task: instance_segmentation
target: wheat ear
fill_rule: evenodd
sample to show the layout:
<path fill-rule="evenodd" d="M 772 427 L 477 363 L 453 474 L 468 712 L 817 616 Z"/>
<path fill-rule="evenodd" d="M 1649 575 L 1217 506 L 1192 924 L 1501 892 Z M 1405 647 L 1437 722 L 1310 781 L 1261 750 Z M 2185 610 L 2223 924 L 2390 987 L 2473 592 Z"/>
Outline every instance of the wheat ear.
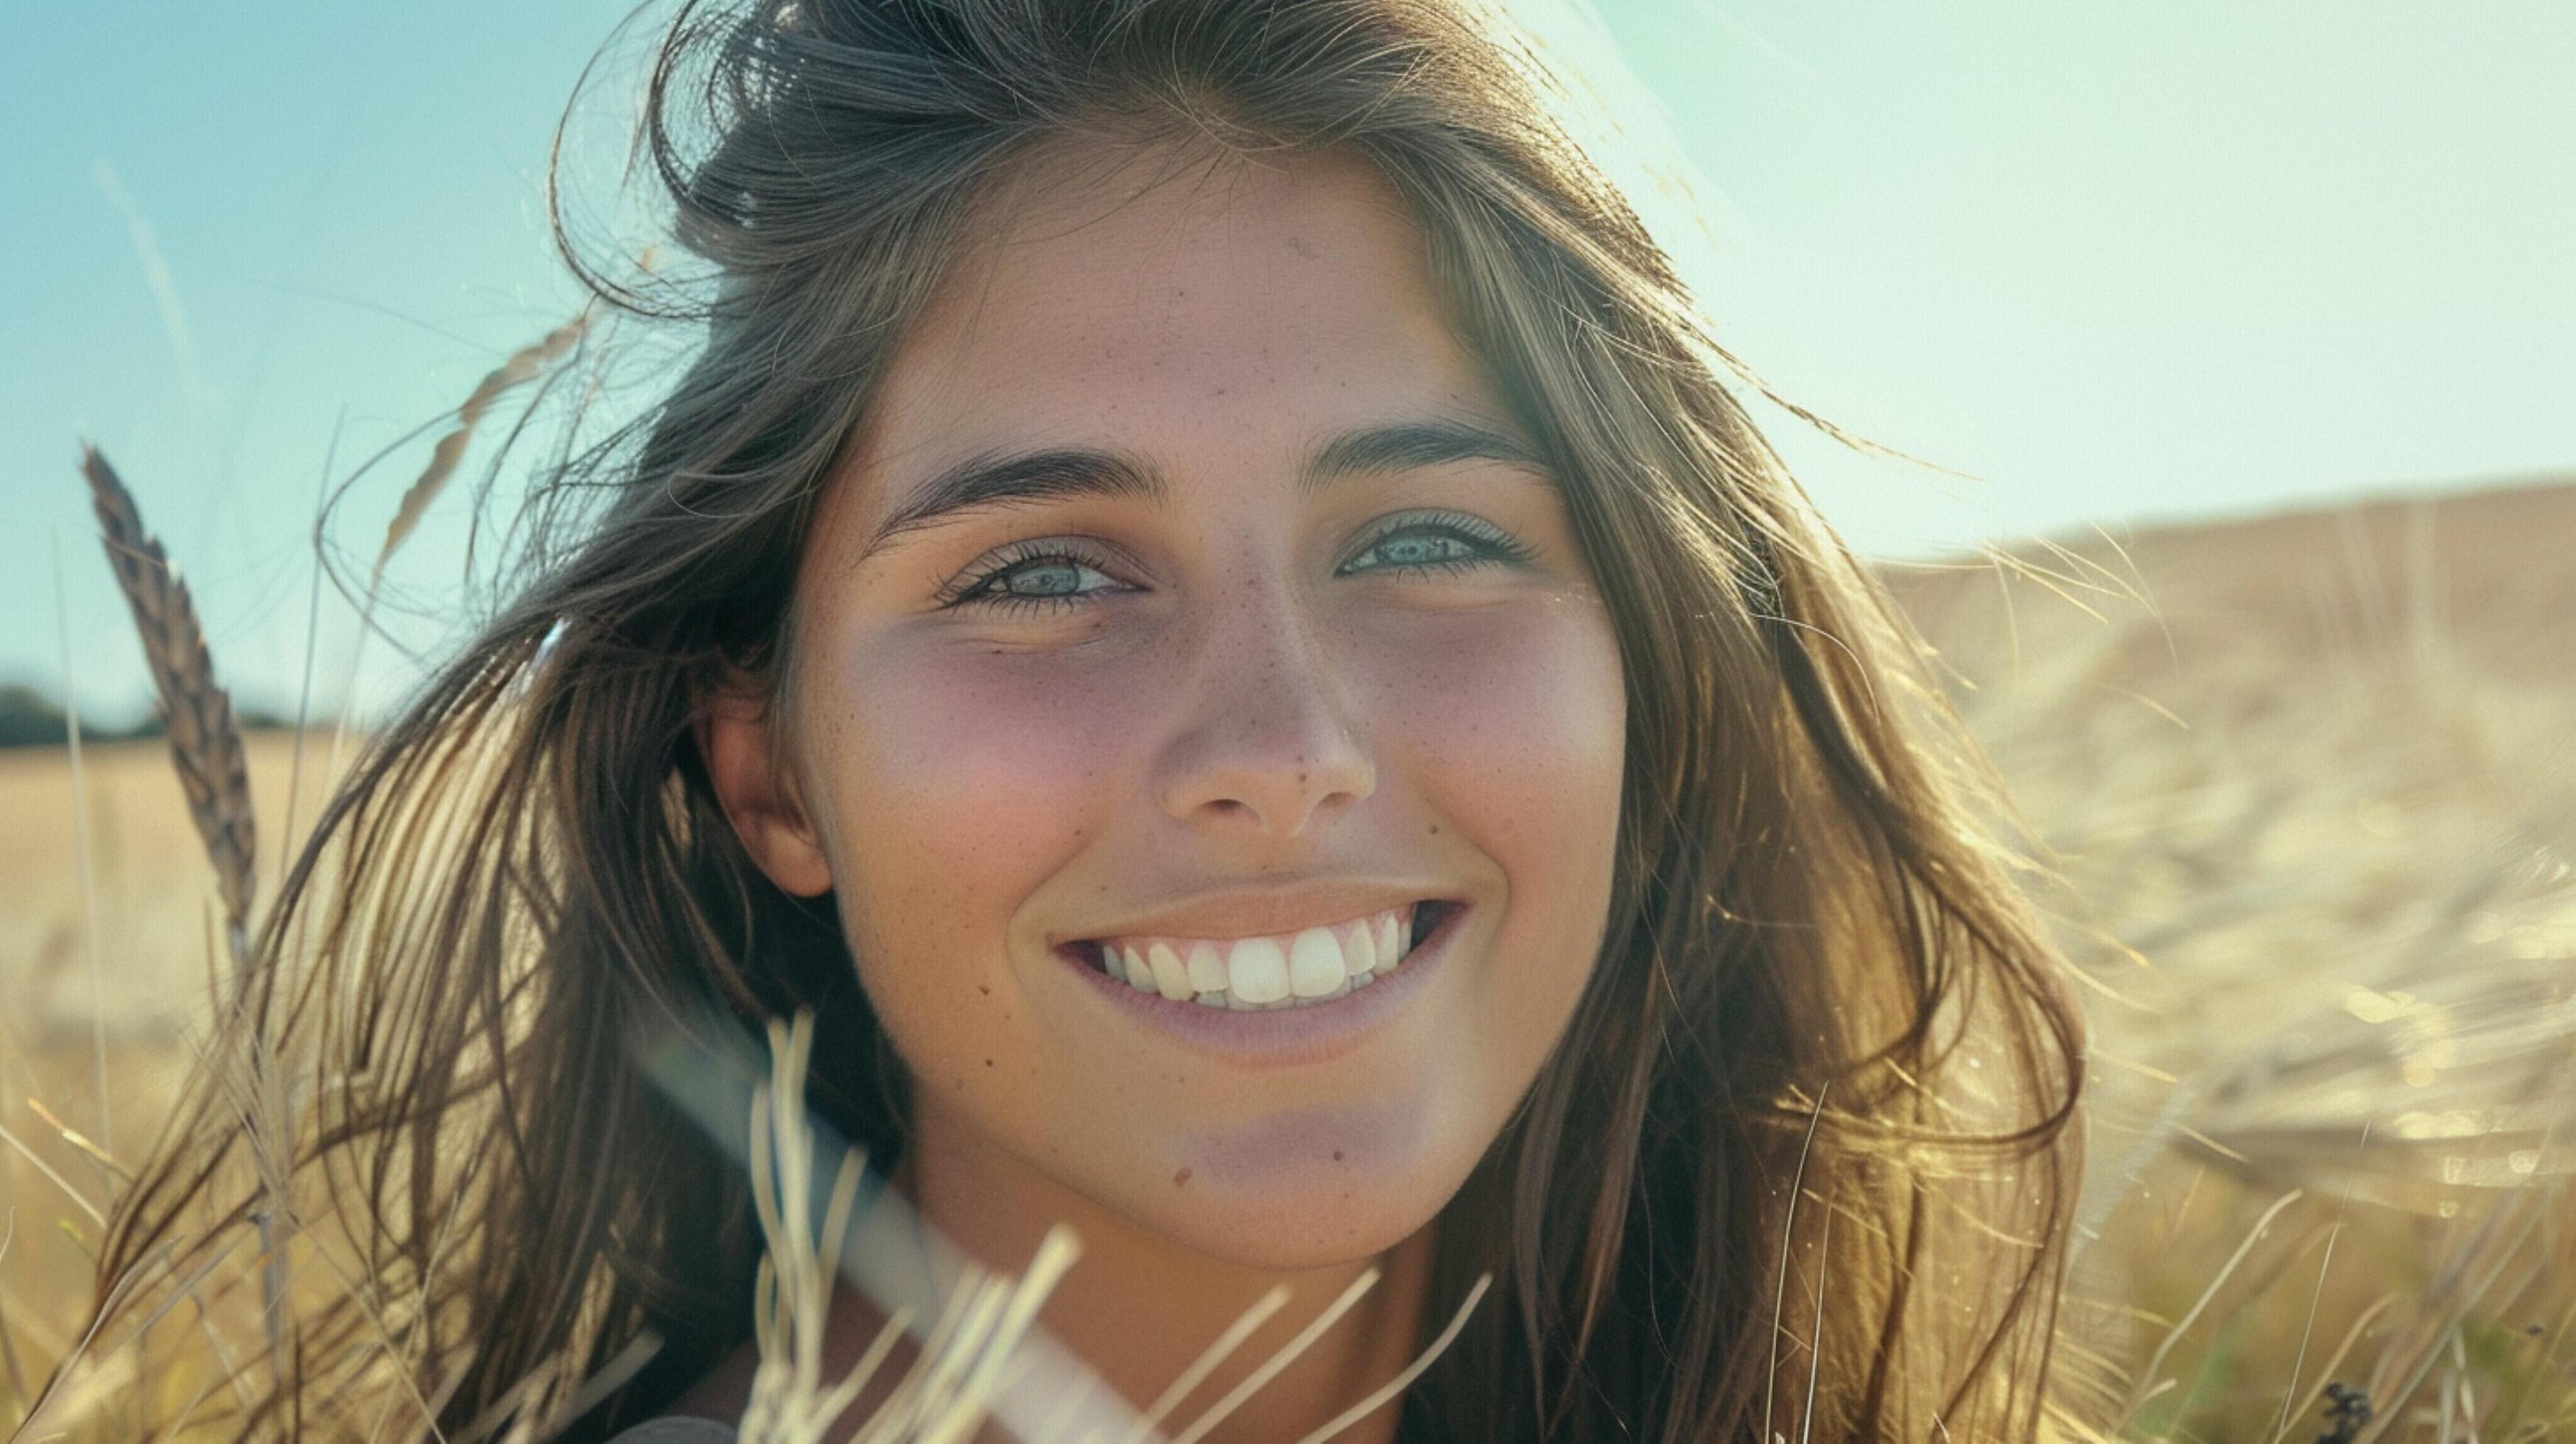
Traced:
<path fill-rule="evenodd" d="M 504 394 L 526 382 L 559 359 L 582 337 L 590 323 L 591 313 L 586 310 L 505 359 L 502 364 L 486 374 L 457 410 L 455 425 L 435 443 L 429 463 L 401 497 L 374 566 L 379 577 L 385 564 L 406 540 L 452 476 L 486 411 Z"/>
<path fill-rule="evenodd" d="M 333 725 L 324 777 L 337 777 L 369 634 L 388 563 L 410 536 L 451 479 L 487 410 L 505 393 L 529 381 L 562 358 L 588 331 L 593 314 L 588 308 L 513 354 L 485 375 L 454 413 L 455 422 L 434 445 L 431 459 L 398 500 L 396 511 L 373 563 L 360 609 L 358 633 L 348 663 L 338 718 Z"/>
<path fill-rule="evenodd" d="M 256 838 L 244 747 L 227 691 L 217 682 L 204 634 L 188 589 L 158 541 L 145 528 L 133 498 L 103 454 L 84 445 L 81 464 L 101 526 L 103 546 L 135 621 L 156 690 L 157 705 L 192 818 L 213 866 L 225 909 L 231 951 L 237 965 L 246 959 L 256 872 Z"/>

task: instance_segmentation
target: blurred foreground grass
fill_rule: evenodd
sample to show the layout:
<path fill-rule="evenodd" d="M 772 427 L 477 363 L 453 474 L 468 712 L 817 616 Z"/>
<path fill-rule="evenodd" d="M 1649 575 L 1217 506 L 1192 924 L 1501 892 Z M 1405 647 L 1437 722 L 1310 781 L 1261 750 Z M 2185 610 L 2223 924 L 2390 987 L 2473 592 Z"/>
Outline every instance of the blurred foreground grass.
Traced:
<path fill-rule="evenodd" d="M 2086 978 L 2097 1049 L 2090 1159 L 2062 1357 L 2075 1416 L 2118 1437 L 2216 1440 L 2576 1438 L 2576 923 L 2576 485 L 2371 505 L 2018 552 L 2033 570 L 1900 568 L 1892 580 L 1954 676 L 1960 706 L 2064 869 L 2044 896 Z M 115 1172 L 62 1137 L 64 1126 L 136 1154 L 167 1111 L 198 1025 L 217 914 L 211 883 L 159 743 L 86 748 L 94 932 L 85 922 L 69 766 L 59 748 L 0 752 L 0 1123 L 25 1146 L 0 1148 L 0 1420 L 13 1420 L 80 1317 L 95 1223 L 69 1190 L 103 1206 Z M 285 734 L 254 734 L 249 765 L 274 877 L 295 749 Z M 317 810 L 325 739 L 307 747 L 296 814 Z M 2371 1401 L 2328 1425 L 2329 1384 Z"/>

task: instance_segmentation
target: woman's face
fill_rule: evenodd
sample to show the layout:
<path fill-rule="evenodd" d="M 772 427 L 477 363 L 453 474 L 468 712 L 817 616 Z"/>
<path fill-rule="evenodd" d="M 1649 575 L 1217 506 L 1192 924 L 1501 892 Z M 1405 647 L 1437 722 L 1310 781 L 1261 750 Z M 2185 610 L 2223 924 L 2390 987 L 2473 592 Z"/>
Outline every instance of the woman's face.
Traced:
<path fill-rule="evenodd" d="M 1161 173 L 1036 165 L 982 213 L 979 246 L 898 350 L 827 498 L 799 576 L 787 730 L 721 719 L 713 746 L 733 817 L 772 877 L 799 893 L 832 888 L 866 989 L 916 1083 L 915 1148 L 1076 1194 L 1151 1232 L 1253 1267 L 1304 1268 L 1380 1252 L 1427 1224 L 1495 1138 L 1560 1034 L 1595 962 L 1608 910 L 1625 715 L 1618 647 L 1553 478 L 1438 313 L 1421 238 L 1393 192 L 1363 163 L 1338 156 Z M 775 739 L 787 786 L 771 800 L 743 778 Z"/>

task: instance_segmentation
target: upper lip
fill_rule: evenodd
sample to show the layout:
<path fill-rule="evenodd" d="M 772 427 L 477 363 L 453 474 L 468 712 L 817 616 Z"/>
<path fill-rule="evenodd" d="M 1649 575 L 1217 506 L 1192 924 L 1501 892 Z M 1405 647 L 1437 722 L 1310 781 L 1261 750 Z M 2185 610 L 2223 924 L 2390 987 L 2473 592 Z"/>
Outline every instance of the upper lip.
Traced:
<path fill-rule="evenodd" d="M 1329 926 L 1422 901 L 1446 899 L 1447 895 L 1435 885 L 1412 885 L 1367 879 L 1339 879 L 1203 892 L 1180 904 L 1120 916 L 1081 930 L 1050 933 L 1049 946 L 1119 937 L 1154 936 L 1219 939 L 1289 934 L 1311 927 Z"/>

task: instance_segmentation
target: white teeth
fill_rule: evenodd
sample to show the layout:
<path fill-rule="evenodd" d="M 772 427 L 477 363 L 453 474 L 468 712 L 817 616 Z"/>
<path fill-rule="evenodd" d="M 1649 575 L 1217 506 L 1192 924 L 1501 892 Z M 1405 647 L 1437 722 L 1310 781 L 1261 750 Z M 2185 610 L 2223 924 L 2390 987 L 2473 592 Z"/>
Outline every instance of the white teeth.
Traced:
<path fill-rule="evenodd" d="M 1176 951 L 1168 944 L 1156 941 L 1148 950 L 1148 961 L 1156 985 L 1161 995 L 1168 999 L 1181 1000 L 1193 997 L 1195 991 L 1191 986 L 1187 971 Z"/>
<path fill-rule="evenodd" d="M 1375 942 L 1375 929 L 1369 921 L 1364 920 L 1348 929 L 1347 935 L 1341 939 L 1344 966 L 1346 973 L 1354 979 L 1373 970 L 1378 960 Z"/>
<path fill-rule="evenodd" d="M 1099 943 L 1101 970 L 1138 991 L 1213 1008 L 1248 1011 L 1304 1006 L 1336 999 L 1384 978 L 1401 964 L 1414 928 L 1414 909 L 1410 905 L 1344 924 L 1304 929 L 1291 936 L 1214 939 L 1163 938 Z"/>
<path fill-rule="evenodd" d="M 1291 943 L 1287 959 L 1288 978 L 1292 995 L 1301 998 L 1322 998 L 1346 987 L 1347 975 L 1341 945 L 1328 928 L 1307 928 L 1297 934 Z"/>
<path fill-rule="evenodd" d="M 1191 944 L 1186 963 L 1188 980 L 1194 991 L 1200 994 L 1225 991 L 1229 982 L 1226 966 L 1213 943 L 1201 941 Z"/>
<path fill-rule="evenodd" d="M 1287 955 L 1277 941 L 1267 938 L 1247 938 L 1235 942 L 1228 959 L 1229 990 L 1238 1000 L 1258 1005 L 1284 1000 L 1291 992 Z"/>

